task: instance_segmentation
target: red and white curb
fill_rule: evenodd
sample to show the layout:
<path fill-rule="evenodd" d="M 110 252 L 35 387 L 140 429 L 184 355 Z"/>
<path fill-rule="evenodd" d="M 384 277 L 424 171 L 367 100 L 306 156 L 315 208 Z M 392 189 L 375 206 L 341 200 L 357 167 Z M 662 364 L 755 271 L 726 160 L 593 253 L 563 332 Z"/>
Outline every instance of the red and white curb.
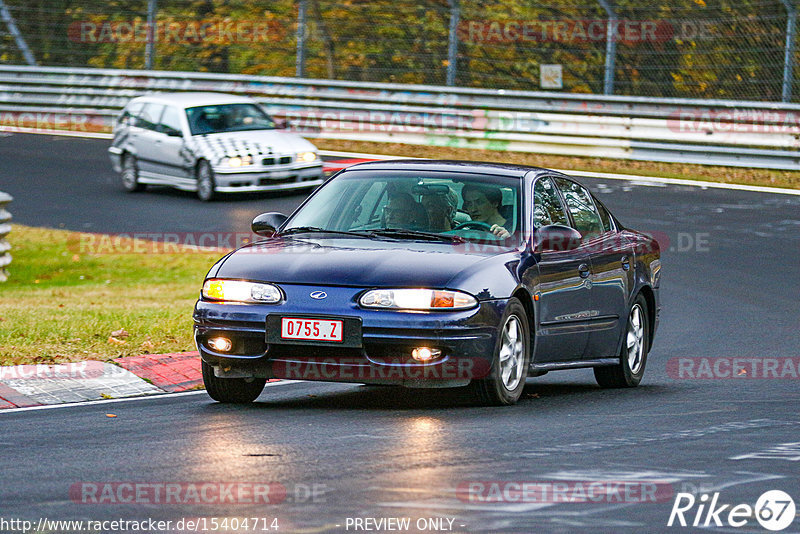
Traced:
<path fill-rule="evenodd" d="M 151 395 L 181 392 L 202 387 L 202 377 L 198 352 L 135 356 L 117 359 L 112 362 L 87 361 L 50 365 L 21 365 L 0 367 L 0 409 L 7 409 Z"/>

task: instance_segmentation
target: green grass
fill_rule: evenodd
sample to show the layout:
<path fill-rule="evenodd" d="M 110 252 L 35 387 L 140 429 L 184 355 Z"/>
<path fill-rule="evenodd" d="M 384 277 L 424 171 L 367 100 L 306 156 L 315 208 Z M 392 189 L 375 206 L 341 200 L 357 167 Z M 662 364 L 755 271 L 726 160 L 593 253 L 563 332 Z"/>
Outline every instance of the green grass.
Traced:
<path fill-rule="evenodd" d="M 163 254 L 119 253 L 90 254 L 81 249 L 81 234 L 62 230 L 44 229 L 13 225 L 9 238 L 13 260 L 9 267 L 10 279 L 0 285 L 0 365 L 62 362 L 89 359 L 107 360 L 121 356 L 193 350 L 191 314 L 205 274 L 222 253 L 184 249 L 179 253 Z M 110 339 L 112 331 L 126 330 L 129 336 Z M 123 245 L 122 251 L 133 249 L 128 245 Z"/>

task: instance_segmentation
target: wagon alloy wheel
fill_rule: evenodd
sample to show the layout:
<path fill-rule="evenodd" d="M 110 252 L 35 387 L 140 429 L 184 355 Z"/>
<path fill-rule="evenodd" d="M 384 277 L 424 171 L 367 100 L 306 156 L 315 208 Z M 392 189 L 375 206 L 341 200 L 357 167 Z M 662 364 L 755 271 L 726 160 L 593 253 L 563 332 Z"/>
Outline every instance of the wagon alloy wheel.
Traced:
<path fill-rule="evenodd" d="M 649 344 L 649 327 L 646 301 L 642 295 L 638 295 L 629 312 L 620 354 L 619 364 L 611 366 L 595 367 L 594 372 L 598 384 L 603 387 L 634 387 L 639 384 L 643 376 L 646 363 Z"/>
<path fill-rule="evenodd" d="M 516 298 L 511 298 L 508 302 L 498 329 L 500 333 L 491 366 L 491 370 L 488 377 L 473 379 L 468 388 L 471 393 L 480 404 L 487 405 L 508 405 L 515 404 L 520 397 L 524 388 L 527 375 L 530 355 L 530 339 L 527 314 L 520 301 Z"/>
<path fill-rule="evenodd" d="M 263 390 L 266 382 L 266 378 L 223 378 L 217 377 L 214 373 L 214 367 L 201 360 L 201 366 L 203 379 L 207 392 L 212 399 L 222 403 L 249 403 L 257 399 Z"/>
<path fill-rule="evenodd" d="M 126 154 L 123 159 L 121 178 L 124 189 L 129 192 L 135 192 L 143 190 L 145 188 L 144 184 L 139 183 L 138 176 L 138 165 L 135 157 L 130 154 Z"/>
<path fill-rule="evenodd" d="M 197 195 L 200 200 L 205 201 L 210 201 L 214 199 L 216 192 L 216 187 L 213 170 L 207 161 L 203 161 L 198 165 L 197 174 Z"/>
<path fill-rule="evenodd" d="M 520 337 L 521 327 L 517 316 L 511 316 L 507 321 L 502 334 L 501 348 L 499 354 L 500 372 L 503 383 L 507 390 L 511 391 L 516 388 L 523 376 L 524 346 Z"/>

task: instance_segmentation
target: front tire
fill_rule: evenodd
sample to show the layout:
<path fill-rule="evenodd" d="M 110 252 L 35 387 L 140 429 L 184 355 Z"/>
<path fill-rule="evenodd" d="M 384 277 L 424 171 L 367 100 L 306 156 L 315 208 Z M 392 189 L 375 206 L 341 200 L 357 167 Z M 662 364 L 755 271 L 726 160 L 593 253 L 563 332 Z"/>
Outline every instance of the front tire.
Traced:
<path fill-rule="evenodd" d="M 625 332 L 620 353 L 620 363 L 612 366 L 595 367 L 594 372 L 596 380 L 601 387 L 608 388 L 614 388 L 637 387 L 643 377 L 649 345 L 649 327 L 647 302 L 640 293 L 634 302 L 629 313 Z"/>
<path fill-rule="evenodd" d="M 134 155 L 128 154 L 123 155 L 121 179 L 124 189 L 129 192 L 138 192 L 145 189 L 145 185 L 139 182 L 139 177 L 138 164 Z"/>
<path fill-rule="evenodd" d="M 210 165 L 207 161 L 204 160 L 198 164 L 196 176 L 197 182 L 197 195 L 200 200 L 206 202 L 213 200 L 216 195 L 216 185 L 213 171 Z"/>
<path fill-rule="evenodd" d="M 527 314 L 519 299 L 511 297 L 508 302 L 501 322 L 501 326 L 489 376 L 483 379 L 473 379 L 469 387 L 473 395 L 481 405 L 502 406 L 515 404 L 521 396 L 527 376 L 530 357 L 530 338 Z"/>
<path fill-rule="evenodd" d="M 202 376 L 207 392 L 212 399 L 222 403 L 250 403 L 257 399 L 263 390 L 266 382 L 266 378 L 222 378 L 215 376 L 213 367 L 205 362 L 201 360 Z"/>

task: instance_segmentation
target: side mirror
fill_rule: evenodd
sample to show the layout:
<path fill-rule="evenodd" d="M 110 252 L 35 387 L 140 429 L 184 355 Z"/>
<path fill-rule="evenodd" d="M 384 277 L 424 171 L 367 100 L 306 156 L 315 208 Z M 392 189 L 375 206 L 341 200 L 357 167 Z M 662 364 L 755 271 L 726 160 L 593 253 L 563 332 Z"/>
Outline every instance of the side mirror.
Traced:
<path fill-rule="evenodd" d="M 289 126 L 289 121 L 285 119 L 283 119 L 273 118 L 275 125 L 277 129 L 286 130 Z"/>
<path fill-rule="evenodd" d="M 253 219 L 251 226 L 253 233 L 270 238 L 277 230 L 288 218 L 286 215 L 275 212 L 270 212 L 268 213 L 260 214 Z"/>
<path fill-rule="evenodd" d="M 555 224 L 545 226 L 535 230 L 534 237 L 534 250 L 539 251 L 566 251 L 575 249 L 581 244 L 582 238 L 581 234 L 573 228 L 562 225 Z"/>

